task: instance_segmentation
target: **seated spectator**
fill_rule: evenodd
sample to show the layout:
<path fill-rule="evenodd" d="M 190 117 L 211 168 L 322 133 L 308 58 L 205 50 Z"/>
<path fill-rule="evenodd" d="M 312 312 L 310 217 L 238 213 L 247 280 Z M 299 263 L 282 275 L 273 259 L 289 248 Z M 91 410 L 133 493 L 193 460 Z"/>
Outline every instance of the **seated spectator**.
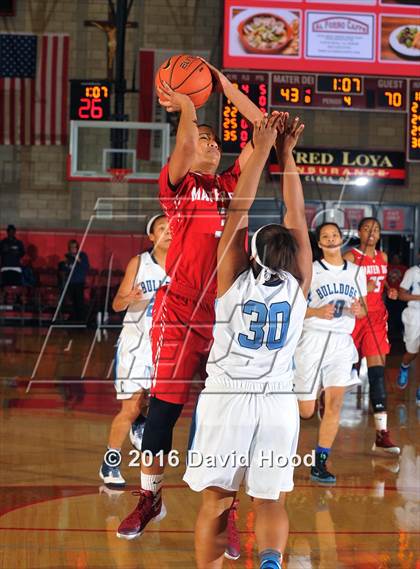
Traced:
<path fill-rule="evenodd" d="M 16 238 L 16 229 L 14 225 L 8 225 L 7 230 L 7 237 L 0 241 L 1 283 L 2 286 L 18 286 L 22 285 L 22 272 L 21 259 L 25 253 L 23 242 Z"/>
<path fill-rule="evenodd" d="M 61 261 L 58 266 L 60 286 L 63 290 L 69 277 L 70 279 L 66 293 L 66 298 L 70 300 L 72 307 L 71 320 L 79 322 L 85 321 L 84 292 L 85 283 L 89 267 L 89 262 L 87 254 L 83 252 L 79 252 L 79 245 L 77 241 L 73 239 L 68 242 L 68 251 L 65 255 L 65 260 Z"/>

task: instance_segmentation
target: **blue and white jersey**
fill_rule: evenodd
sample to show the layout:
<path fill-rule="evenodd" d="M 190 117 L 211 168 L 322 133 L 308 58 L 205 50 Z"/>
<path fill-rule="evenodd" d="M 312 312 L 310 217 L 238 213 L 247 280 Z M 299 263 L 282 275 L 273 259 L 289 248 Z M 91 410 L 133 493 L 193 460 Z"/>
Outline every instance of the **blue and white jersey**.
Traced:
<path fill-rule="evenodd" d="M 365 269 L 345 260 L 342 266 L 332 265 L 323 260 L 313 262 L 313 269 L 311 285 L 308 302 L 308 306 L 312 308 L 318 308 L 332 303 L 335 307 L 334 318 L 330 320 L 314 317 L 306 318 L 304 324 L 304 330 L 317 330 L 351 334 L 355 325 L 355 316 L 351 314 L 350 309 L 355 299 L 367 296 L 367 282 Z"/>
<path fill-rule="evenodd" d="M 409 268 L 405 273 L 403 279 L 400 284 L 400 287 L 403 288 L 413 295 L 420 295 L 420 265 L 416 265 Z M 420 311 L 420 301 L 412 300 L 408 302 L 407 307 L 416 309 Z"/>
<path fill-rule="evenodd" d="M 237 388 L 256 389 L 263 388 L 263 384 L 276 382 L 291 386 L 293 377 L 292 366 L 292 358 L 301 333 L 306 309 L 306 301 L 298 282 L 291 274 L 285 272 L 285 278 L 272 283 L 262 282 L 255 276 L 250 268 L 240 274 L 229 290 L 216 301 L 216 322 L 213 335 L 214 341 L 209 357 L 207 367 L 208 378 L 205 386 L 213 386 L 218 377 L 223 377 L 227 388 Z"/>
<path fill-rule="evenodd" d="M 149 300 L 149 303 L 145 309 L 137 310 L 133 307 L 128 307 L 123 322 L 123 328 L 119 338 L 119 342 L 124 341 L 131 346 L 135 342 L 136 356 L 149 365 L 152 365 L 152 353 L 150 339 L 150 331 L 152 323 L 152 311 L 156 293 L 160 286 L 168 282 L 168 278 L 163 268 L 159 265 L 150 252 L 143 252 L 139 257 L 139 266 L 134 284 L 140 287 L 144 300 Z"/>

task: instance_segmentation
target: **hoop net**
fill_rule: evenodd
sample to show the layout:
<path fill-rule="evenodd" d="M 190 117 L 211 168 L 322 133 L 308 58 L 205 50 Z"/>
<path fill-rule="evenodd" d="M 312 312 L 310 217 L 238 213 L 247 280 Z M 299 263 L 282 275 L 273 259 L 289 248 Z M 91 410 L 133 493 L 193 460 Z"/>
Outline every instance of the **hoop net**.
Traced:
<path fill-rule="evenodd" d="M 130 174 L 132 173 L 132 169 L 128 168 L 110 168 L 106 171 L 111 174 L 111 182 L 114 183 L 123 183 L 127 181 L 126 177 Z"/>

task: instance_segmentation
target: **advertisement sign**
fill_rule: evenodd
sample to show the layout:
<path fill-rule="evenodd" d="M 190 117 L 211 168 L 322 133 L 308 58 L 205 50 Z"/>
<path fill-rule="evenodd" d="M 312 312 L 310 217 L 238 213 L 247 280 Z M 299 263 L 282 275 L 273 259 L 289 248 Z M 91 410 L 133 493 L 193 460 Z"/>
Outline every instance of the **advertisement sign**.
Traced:
<path fill-rule="evenodd" d="M 383 210 L 383 231 L 403 231 L 405 228 L 405 213 L 403 208 L 395 207 L 391 209 L 388 208 Z"/>
<path fill-rule="evenodd" d="M 396 0 L 392 2 L 371 0 L 331 1 L 293 0 L 289 1 L 269 0 L 225 0 L 223 66 L 230 68 L 256 70 L 329 72 L 342 74 L 345 61 L 345 73 L 355 73 L 420 77 L 419 65 L 420 59 L 420 2 Z"/>
<path fill-rule="evenodd" d="M 375 182 L 397 185 L 405 183 L 405 156 L 404 152 L 353 150 L 321 149 L 299 148 L 294 151 L 295 160 L 300 174 L 304 177 L 304 181 L 326 184 L 348 184 L 362 187 Z M 269 172 L 273 175 L 281 175 L 280 169 L 274 155 L 270 157 Z"/>

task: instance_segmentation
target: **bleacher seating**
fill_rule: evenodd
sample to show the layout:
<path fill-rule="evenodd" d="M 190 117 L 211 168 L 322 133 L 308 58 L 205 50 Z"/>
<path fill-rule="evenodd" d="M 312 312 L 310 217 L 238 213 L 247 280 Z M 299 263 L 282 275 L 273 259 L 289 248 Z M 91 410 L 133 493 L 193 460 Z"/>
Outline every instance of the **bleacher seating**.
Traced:
<path fill-rule="evenodd" d="M 69 239 L 75 239 L 81 244 L 83 233 L 52 231 L 45 232 L 20 230 L 17 237 L 24 242 L 26 254 L 22 261 L 23 266 L 31 268 L 35 283 L 31 286 L 10 287 L 10 286 L 0 287 L 0 324 L 10 323 L 18 320 L 22 323 L 28 322 L 41 324 L 50 322 L 56 311 L 62 290 L 58 274 L 58 264 L 64 257 Z M 126 266 L 131 257 L 150 247 L 150 242 L 146 236 L 141 234 L 102 234 L 94 233 L 86 237 L 82 250 L 88 255 L 90 266 L 84 292 L 87 322 L 94 321 L 98 311 L 112 313 L 112 300 L 123 277 Z M 70 306 L 65 298 L 57 318 L 64 321 L 69 318 Z"/>

